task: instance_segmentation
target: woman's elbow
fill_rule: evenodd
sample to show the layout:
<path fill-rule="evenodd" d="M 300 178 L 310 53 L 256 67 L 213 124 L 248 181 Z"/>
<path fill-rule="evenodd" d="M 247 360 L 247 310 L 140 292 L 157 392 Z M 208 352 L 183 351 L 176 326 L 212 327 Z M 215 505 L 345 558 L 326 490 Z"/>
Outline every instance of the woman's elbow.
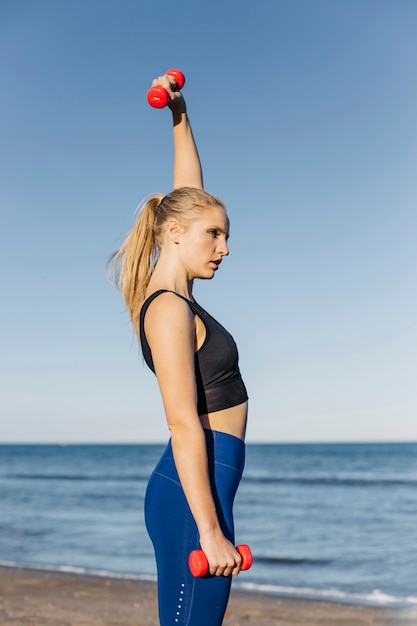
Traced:
<path fill-rule="evenodd" d="M 185 416 L 173 417 L 167 416 L 167 423 L 172 439 L 178 440 L 191 435 L 196 434 L 202 434 L 203 428 L 197 413 L 195 415 L 186 417 Z"/>

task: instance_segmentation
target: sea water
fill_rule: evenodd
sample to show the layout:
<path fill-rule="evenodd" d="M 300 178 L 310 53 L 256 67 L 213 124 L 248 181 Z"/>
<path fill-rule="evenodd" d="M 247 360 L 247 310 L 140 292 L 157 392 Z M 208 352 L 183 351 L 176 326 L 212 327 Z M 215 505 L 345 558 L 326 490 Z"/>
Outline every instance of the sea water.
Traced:
<path fill-rule="evenodd" d="M 235 502 L 236 540 L 251 546 L 254 558 L 253 567 L 240 575 L 234 584 L 244 589 L 280 595 L 389 606 L 417 606 L 417 444 L 247 444 L 246 468 Z M 20 564 L 52 569 L 153 580 L 156 575 L 152 546 L 144 525 L 143 506 L 147 480 L 164 447 L 159 445 L 1 445 L 0 450 L 0 565 Z"/>

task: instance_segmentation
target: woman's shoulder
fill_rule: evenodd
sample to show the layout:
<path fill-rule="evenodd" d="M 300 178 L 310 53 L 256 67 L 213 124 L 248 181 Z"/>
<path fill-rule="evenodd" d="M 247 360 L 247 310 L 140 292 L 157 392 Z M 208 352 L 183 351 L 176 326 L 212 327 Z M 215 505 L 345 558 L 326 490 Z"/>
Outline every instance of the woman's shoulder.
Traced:
<path fill-rule="evenodd" d="M 177 293 L 164 290 L 149 295 L 147 299 L 147 309 L 141 312 L 141 336 L 145 336 L 154 358 L 157 353 L 166 354 L 167 350 L 179 355 L 194 349 L 195 341 L 195 320 L 194 315 L 185 298 L 179 297 Z"/>
<path fill-rule="evenodd" d="M 163 301 L 166 305 L 167 302 L 180 302 L 182 301 L 188 304 L 193 304 L 193 302 L 175 291 L 164 288 L 160 288 L 149 293 L 147 293 L 144 301 L 141 308 L 150 306 L 151 303 L 157 299 L 159 302 Z"/>
<path fill-rule="evenodd" d="M 141 305 L 141 309 L 147 309 L 154 300 L 159 297 L 161 298 L 164 294 L 168 294 L 173 293 L 172 291 L 165 289 L 157 289 L 159 290 L 152 291 L 146 294 L 145 299 Z"/>
<path fill-rule="evenodd" d="M 141 317 L 144 318 L 145 314 L 149 311 L 147 318 L 151 318 L 155 321 L 161 320 L 165 323 L 178 323 L 179 319 L 185 319 L 189 320 L 193 314 L 190 306 L 193 303 L 174 291 L 163 289 L 159 289 L 148 295 L 143 304 L 141 310 Z"/>

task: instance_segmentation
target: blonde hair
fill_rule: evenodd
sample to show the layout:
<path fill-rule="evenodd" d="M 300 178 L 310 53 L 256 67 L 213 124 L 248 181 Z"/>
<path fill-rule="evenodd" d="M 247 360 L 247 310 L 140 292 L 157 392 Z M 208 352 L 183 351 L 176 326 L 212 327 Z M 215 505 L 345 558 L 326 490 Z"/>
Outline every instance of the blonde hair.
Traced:
<path fill-rule="evenodd" d="M 139 340 L 139 316 L 140 308 L 145 299 L 145 294 L 163 242 L 163 227 L 168 220 L 174 218 L 185 228 L 206 208 L 219 206 L 225 208 L 223 203 L 216 197 L 203 190 L 190 187 L 182 187 L 173 190 L 165 196 L 161 194 L 155 194 L 147 198 L 140 207 L 138 216 L 134 225 L 119 249 L 110 258 L 108 264 L 108 275 L 112 283 L 118 287 L 122 294 L 136 335 Z"/>

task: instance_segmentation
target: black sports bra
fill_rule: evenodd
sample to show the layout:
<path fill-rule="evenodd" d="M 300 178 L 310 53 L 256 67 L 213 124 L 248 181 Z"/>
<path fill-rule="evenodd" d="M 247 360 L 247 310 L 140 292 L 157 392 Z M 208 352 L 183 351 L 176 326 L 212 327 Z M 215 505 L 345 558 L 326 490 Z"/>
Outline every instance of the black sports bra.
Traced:
<path fill-rule="evenodd" d="M 197 390 L 197 409 L 200 416 L 205 414 L 229 408 L 245 402 L 249 398 L 238 367 L 238 353 L 236 345 L 231 335 L 211 316 L 198 304 L 176 293 L 176 295 L 186 301 L 192 312 L 202 320 L 206 330 L 206 336 L 203 344 L 195 353 L 195 366 Z M 140 315 L 140 337 L 142 350 L 145 361 L 152 371 L 155 372 L 150 346 L 147 341 L 144 329 L 144 321 L 147 310 L 152 301 L 162 293 L 169 292 L 169 290 L 159 290 L 146 299 L 141 308 Z"/>

